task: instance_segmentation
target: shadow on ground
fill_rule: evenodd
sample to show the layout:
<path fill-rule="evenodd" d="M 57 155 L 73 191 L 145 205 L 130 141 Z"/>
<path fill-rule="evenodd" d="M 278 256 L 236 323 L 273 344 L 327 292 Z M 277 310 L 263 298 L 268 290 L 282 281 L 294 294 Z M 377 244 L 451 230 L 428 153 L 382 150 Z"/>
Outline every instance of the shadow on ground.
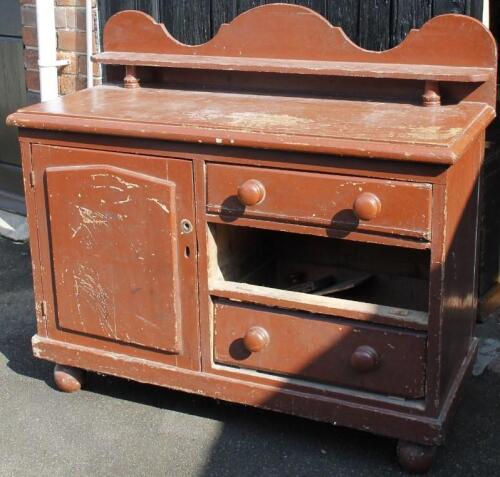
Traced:
<path fill-rule="evenodd" d="M 28 247 L 0 239 L 0 324 L 0 418 L 3 442 L 0 446 L 0 476 L 36 476 L 109 476 L 267 476 L 375 476 L 404 475 L 395 463 L 394 453 L 395 441 L 329 425 L 190 395 L 105 376 L 90 375 L 84 392 L 68 396 L 52 389 L 52 364 L 33 359 L 29 340 L 35 331 L 32 288 Z M 482 376 L 470 379 L 448 443 L 440 452 L 431 475 L 450 476 L 473 476 L 496 475 L 500 464 L 499 434 L 500 420 L 500 375 L 487 370 Z M 484 335 L 500 338 L 500 324 L 491 320 L 478 331 Z"/>

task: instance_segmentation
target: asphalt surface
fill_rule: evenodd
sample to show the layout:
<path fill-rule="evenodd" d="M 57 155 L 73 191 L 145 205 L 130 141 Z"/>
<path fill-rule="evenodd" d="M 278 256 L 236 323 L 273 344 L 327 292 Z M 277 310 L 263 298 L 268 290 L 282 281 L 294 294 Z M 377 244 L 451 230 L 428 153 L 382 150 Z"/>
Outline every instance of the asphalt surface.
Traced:
<path fill-rule="evenodd" d="M 32 287 L 28 247 L 0 238 L 0 476 L 65 476 L 242 476 L 403 476 L 395 460 L 395 441 L 307 420 L 226 403 L 114 378 L 91 374 L 83 392 L 69 395 L 56 391 L 52 382 L 52 364 L 32 358 L 30 339 L 35 332 Z M 447 443 L 439 452 L 431 476 L 499 476 L 500 460 L 500 359 L 480 376 L 469 380 L 462 403 Z M 478 329 L 481 335 L 500 339 L 500 323 L 493 319 Z"/>

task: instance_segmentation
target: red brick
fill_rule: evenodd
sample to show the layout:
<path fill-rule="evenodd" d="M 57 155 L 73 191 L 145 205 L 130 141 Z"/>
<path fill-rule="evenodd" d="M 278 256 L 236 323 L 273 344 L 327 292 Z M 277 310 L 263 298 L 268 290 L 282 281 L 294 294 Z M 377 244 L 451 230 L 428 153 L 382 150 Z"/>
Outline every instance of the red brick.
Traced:
<path fill-rule="evenodd" d="M 86 29 L 86 9 L 82 8 L 77 8 L 75 9 L 76 21 L 76 29 L 81 30 L 85 31 Z"/>
<path fill-rule="evenodd" d="M 73 7 L 60 7 L 58 8 L 64 9 L 66 13 L 67 27 L 67 28 L 71 30 L 75 30 L 76 28 L 76 9 Z"/>
<path fill-rule="evenodd" d="M 59 77 L 59 90 L 62 95 L 74 92 L 75 91 L 76 81 L 76 75 L 71 75 L 61 74 Z"/>
<path fill-rule="evenodd" d="M 61 67 L 60 71 L 64 74 L 77 74 L 78 70 L 78 57 L 77 53 L 71 52 L 61 51 L 57 53 L 57 58 L 63 60 L 68 60 L 69 62 L 68 66 Z"/>
<path fill-rule="evenodd" d="M 55 7 L 55 24 L 56 28 L 67 28 L 66 8 L 64 7 Z"/>
<path fill-rule="evenodd" d="M 58 37 L 58 47 L 60 50 L 82 52 L 86 52 L 86 42 L 85 33 L 83 32 L 60 30 L 57 35 Z"/>
<path fill-rule="evenodd" d="M 79 76 L 81 75 L 77 76 L 76 85 L 76 90 L 86 89 L 86 83 L 87 79 L 86 76 Z"/>
<path fill-rule="evenodd" d="M 65 6 L 85 6 L 85 0 L 56 0 L 56 5 Z M 92 6 L 96 6 L 96 0 L 92 0 Z"/>
<path fill-rule="evenodd" d="M 56 5 L 65 6 L 77 6 L 75 5 L 81 6 L 85 6 L 85 0 L 56 0 Z"/>
<path fill-rule="evenodd" d="M 37 9 L 32 6 L 22 6 L 21 11 L 22 25 L 25 26 L 36 26 L 36 10 Z"/>
<path fill-rule="evenodd" d="M 26 48 L 24 52 L 24 62 L 25 68 L 35 70 L 38 68 L 38 50 L 33 48 Z"/>
<path fill-rule="evenodd" d="M 39 74 L 38 70 L 26 70 L 25 76 L 26 80 L 26 86 L 28 90 L 33 91 L 40 91 L 40 83 Z"/>
<path fill-rule="evenodd" d="M 78 7 L 66 7 L 67 27 L 69 29 L 74 29 L 84 31 L 86 30 L 86 9 Z M 58 8 L 63 8 L 62 6 Z"/>
<path fill-rule="evenodd" d="M 76 30 L 77 28 L 77 14 L 78 10 L 83 10 L 84 13 L 85 9 L 78 8 L 72 7 L 66 7 L 66 12 L 68 24 L 68 28 L 71 29 Z M 84 14 L 85 17 L 85 13 Z"/>
<path fill-rule="evenodd" d="M 84 55 L 80 55 L 78 59 L 78 73 L 81 75 L 87 75 L 86 56 Z M 101 72 L 100 71 L 99 64 L 93 62 L 92 66 L 93 72 L 93 76 L 100 76 Z"/>
<path fill-rule="evenodd" d="M 65 74 L 61 74 L 59 77 L 59 86 L 60 94 L 65 95 L 63 94 L 68 94 L 86 88 L 86 77 L 84 76 L 71 75 Z"/>
<path fill-rule="evenodd" d="M 22 28 L 22 35 L 23 41 L 25 46 L 29 46 L 34 47 L 38 46 L 37 36 L 37 32 L 36 27 L 33 27 L 27 26 Z"/>

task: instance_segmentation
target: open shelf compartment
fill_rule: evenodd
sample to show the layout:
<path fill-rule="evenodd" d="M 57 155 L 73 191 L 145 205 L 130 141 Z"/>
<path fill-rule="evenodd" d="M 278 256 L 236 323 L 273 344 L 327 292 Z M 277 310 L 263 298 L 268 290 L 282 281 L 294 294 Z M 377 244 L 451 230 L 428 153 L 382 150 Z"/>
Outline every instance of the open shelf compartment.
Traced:
<path fill-rule="evenodd" d="M 287 308 L 422 330 L 427 328 L 428 317 L 430 250 L 418 250 L 382 245 L 359 243 L 340 239 L 319 237 L 222 224 L 208 224 L 209 288 L 212 295 L 229 299 L 275 307 Z"/>

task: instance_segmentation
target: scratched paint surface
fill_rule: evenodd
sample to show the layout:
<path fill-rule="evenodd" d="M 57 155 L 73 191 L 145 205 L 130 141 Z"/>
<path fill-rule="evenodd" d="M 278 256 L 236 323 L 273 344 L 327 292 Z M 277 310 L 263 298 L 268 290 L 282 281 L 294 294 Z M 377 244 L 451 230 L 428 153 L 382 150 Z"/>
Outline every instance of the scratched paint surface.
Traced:
<path fill-rule="evenodd" d="M 76 95 L 30 107 L 30 112 L 94 119 L 105 119 L 142 124 L 162 124 L 170 126 L 216 129 L 228 132 L 262 133 L 358 140 L 363 141 L 393 142 L 439 146 L 449 146 L 462 137 L 475 119 L 485 108 L 484 104 L 472 103 L 463 103 L 435 108 L 424 108 L 419 105 L 382 103 L 375 102 L 258 95 L 141 88 L 133 93 L 122 88 L 110 86 L 102 86 L 80 92 Z"/>
<path fill-rule="evenodd" d="M 175 352 L 178 348 L 178 320 L 180 312 L 178 302 L 175 196 L 175 183 L 111 166 L 71 166 L 49 168 L 45 174 L 50 215 L 56 293 L 58 302 L 58 322 L 61 327 L 86 334 Z"/>

